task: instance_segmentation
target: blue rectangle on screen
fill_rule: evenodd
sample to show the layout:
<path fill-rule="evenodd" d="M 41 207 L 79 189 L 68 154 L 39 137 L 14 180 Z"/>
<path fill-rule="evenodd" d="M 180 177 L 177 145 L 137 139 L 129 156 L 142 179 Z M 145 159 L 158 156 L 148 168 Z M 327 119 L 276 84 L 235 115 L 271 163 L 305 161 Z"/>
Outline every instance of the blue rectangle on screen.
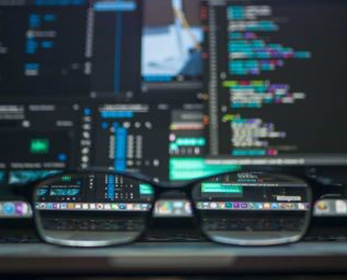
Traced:
<path fill-rule="evenodd" d="M 126 171 L 126 160 L 127 140 L 127 129 L 123 128 L 119 127 L 121 128 L 117 128 L 115 135 L 116 137 L 115 157 L 115 170 L 118 171 Z"/>
<path fill-rule="evenodd" d="M 98 12 L 128 12 L 135 11 L 137 7 L 135 2 L 133 1 L 107 1 L 103 2 L 99 2 L 94 5 L 94 10 Z"/>
<path fill-rule="evenodd" d="M 132 118 L 133 116 L 133 112 L 131 111 L 105 111 L 101 112 L 101 117 L 105 119 L 110 119 L 127 118 Z"/>
<path fill-rule="evenodd" d="M 115 191 L 114 187 L 115 181 L 115 176 L 113 175 L 108 175 L 108 180 L 107 191 L 107 195 L 110 200 L 114 201 L 115 197 Z"/>

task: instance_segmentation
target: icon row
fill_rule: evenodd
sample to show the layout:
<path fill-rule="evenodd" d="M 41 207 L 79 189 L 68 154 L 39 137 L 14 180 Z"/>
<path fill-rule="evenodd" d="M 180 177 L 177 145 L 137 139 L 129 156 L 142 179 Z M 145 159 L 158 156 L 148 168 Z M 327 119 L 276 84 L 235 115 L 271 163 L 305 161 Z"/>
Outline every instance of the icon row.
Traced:
<path fill-rule="evenodd" d="M 81 211 L 85 210 L 102 211 L 147 211 L 151 209 L 150 204 L 142 203 L 37 203 L 35 207 L 40 210 L 74 210 Z"/>
<path fill-rule="evenodd" d="M 347 202 L 346 200 L 336 199 L 338 200 L 332 199 L 325 199 L 317 202 L 315 205 L 314 211 L 315 215 L 322 216 L 339 215 L 346 216 L 347 214 Z"/>
<path fill-rule="evenodd" d="M 310 206 L 308 203 L 289 203 L 257 202 L 197 202 L 197 208 L 203 210 L 283 210 L 308 210 Z"/>
<path fill-rule="evenodd" d="M 0 217 L 2 218 L 7 217 L 11 217 L 11 218 L 15 217 L 19 217 L 23 218 L 24 217 L 30 217 L 31 215 L 31 210 L 28 204 L 24 202 L 0 202 Z"/>

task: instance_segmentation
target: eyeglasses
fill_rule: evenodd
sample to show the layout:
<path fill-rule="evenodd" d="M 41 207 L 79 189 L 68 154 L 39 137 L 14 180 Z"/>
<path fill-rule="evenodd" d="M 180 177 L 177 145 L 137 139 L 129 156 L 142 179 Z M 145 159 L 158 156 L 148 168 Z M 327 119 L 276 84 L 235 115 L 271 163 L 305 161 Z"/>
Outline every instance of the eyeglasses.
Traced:
<path fill-rule="evenodd" d="M 304 176 L 258 171 L 245 171 L 226 173 L 196 180 L 180 185 L 161 184 L 142 176 L 106 171 L 67 172 L 33 183 L 25 188 L 25 194 L 32 207 L 37 231 L 41 239 L 52 244 L 76 247 L 102 247 L 130 243 L 141 239 L 149 227 L 157 202 L 172 192 L 181 192 L 192 205 L 192 213 L 203 235 L 208 239 L 215 242 L 232 245 L 255 246 L 286 244 L 301 240 L 306 233 L 310 223 L 312 204 L 311 180 Z"/>

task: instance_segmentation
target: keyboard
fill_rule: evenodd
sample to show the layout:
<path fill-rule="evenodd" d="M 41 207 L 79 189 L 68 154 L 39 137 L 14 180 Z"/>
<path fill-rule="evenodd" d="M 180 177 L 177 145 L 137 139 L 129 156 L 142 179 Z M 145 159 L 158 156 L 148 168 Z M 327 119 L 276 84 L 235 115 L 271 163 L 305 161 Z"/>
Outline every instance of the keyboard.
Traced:
<path fill-rule="evenodd" d="M 101 219 L 95 220 L 91 219 L 45 219 L 43 224 L 45 230 L 68 231 L 101 231 L 105 232 L 110 231 L 143 231 L 144 223 L 143 221 L 133 220 L 128 220 Z"/>
<path fill-rule="evenodd" d="M 303 225 L 303 220 L 297 219 L 212 219 L 205 220 L 202 223 L 205 230 L 210 231 L 289 231 L 300 231 Z M 125 219 L 127 220 L 101 219 L 96 220 L 84 219 L 45 219 L 44 223 L 44 227 L 46 230 L 69 231 L 143 231 L 144 223 L 142 220 L 133 220 Z"/>
<path fill-rule="evenodd" d="M 206 231 L 299 231 L 302 229 L 304 220 L 300 219 L 206 219 L 202 221 L 203 227 Z"/>
<path fill-rule="evenodd" d="M 200 231 L 188 226 L 187 227 L 181 228 L 169 227 L 173 230 L 167 230 L 166 227 L 158 229 L 154 227 L 150 229 L 141 241 L 144 242 L 205 242 L 207 241 Z M 347 242 L 347 229 L 342 231 L 341 227 L 333 228 L 323 227 L 311 230 L 304 240 L 307 242 L 315 242 L 319 241 L 323 242 Z M 0 243 L 36 243 L 41 242 L 34 230 L 25 228 L 13 230 L 9 226 L 8 229 L 0 228 Z M 78 220 L 71 219 L 73 220 L 61 222 L 61 221 L 54 225 L 55 229 L 57 225 L 63 229 L 71 229 L 88 230 L 92 229 L 97 230 L 114 230 L 115 228 L 111 221 L 107 220 L 92 220 L 88 222 L 82 219 Z M 239 222 L 232 222 L 224 220 L 219 220 L 215 221 L 206 222 L 206 228 L 208 225 L 210 230 L 226 229 L 231 227 L 245 230 L 245 226 L 252 226 L 253 229 L 258 229 L 264 226 L 264 221 L 259 220 L 251 223 L 249 221 L 246 223 L 240 219 Z M 138 222 L 126 220 L 122 221 L 117 220 L 117 229 L 128 230 L 133 230 L 139 226 Z M 286 223 L 279 221 L 269 223 L 269 227 L 275 230 L 291 227 L 293 229 L 297 221 L 288 222 L 288 219 Z M 58 222 L 53 220 L 52 219 L 51 223 Z"/>

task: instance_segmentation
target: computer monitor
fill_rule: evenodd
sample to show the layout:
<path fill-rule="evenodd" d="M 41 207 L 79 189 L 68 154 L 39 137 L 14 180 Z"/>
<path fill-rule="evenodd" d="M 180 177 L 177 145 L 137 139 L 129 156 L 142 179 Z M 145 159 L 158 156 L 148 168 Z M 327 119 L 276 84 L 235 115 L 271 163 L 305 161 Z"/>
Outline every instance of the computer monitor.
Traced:
<path fill-rule="evenodd" d="M 1 132 L 11 137 L 0 139 L 1 145 L 9 156 L 1 157 L 3 183 L 13 182 L 9 179 L 14 174 L 24 182 L 41 177 L 48 173 L 74 168 L 102 167 L 119 171 L 140 172 L 160 180 L 180 181 L 226 170 L 223 166 L 210 167 L 205 164 L 206 142 L 202 122 L 204 105 L 196 96 L 200 93 L 202 77 L 202 29 L 200 19 L 200 1 L 187 0 L 117 0 L 113 1 L 99 0 L 92 1 L 80 0 L 15 0 L 0 2 L 0 55 L 3 62 L 0 66 L 0 81 L 1 109 L 0 113 Z M 35 152 L 30 148 L 35 141 L 46 150 Z M 169 72 L 160 67 L 152 67 L 163 63 Z"/>
<path fill-rule="evenodd" d="M 345 36 L 347 4 L 344 0 L 149 0 L 9 0 L 0 2 L 0 117 L 0 148 L 0 184 L 26 182 L 68 169 L 100 167 L 110 170 L 144 173 L 160 181 L 181 181 L 212 174 L 234 170 L 245 164 L 314 165 L 345 165 L 347 158 L 347 132 L 343 128 L 346 116 L 344 92 L 347 86 L 343 68 L 347 61 Z"/>
<path fill-rule="evenodd" d="M 297 165 L 347 165 L 347 132 L 344 128 L 347 112 L 346 108 L 347 100 L 346 94 L 347 84 L 345 71 L 347 60 L 347 39 L 344 35 L 347 27 L 347 2 L 339 0 L 328 1 L 324 0 L 313 1 L 309 0 L 254 0 L 248 1 L 230 0 L 202 1 L 202 13 L 205 36 L 203 57 L 205 58 L 205 90 L 208 94 L 208 103 L 205 113 L 208 120 L 208 152 L 211 156 L 210 163 L 267 165 L 272 164 Z"/>

